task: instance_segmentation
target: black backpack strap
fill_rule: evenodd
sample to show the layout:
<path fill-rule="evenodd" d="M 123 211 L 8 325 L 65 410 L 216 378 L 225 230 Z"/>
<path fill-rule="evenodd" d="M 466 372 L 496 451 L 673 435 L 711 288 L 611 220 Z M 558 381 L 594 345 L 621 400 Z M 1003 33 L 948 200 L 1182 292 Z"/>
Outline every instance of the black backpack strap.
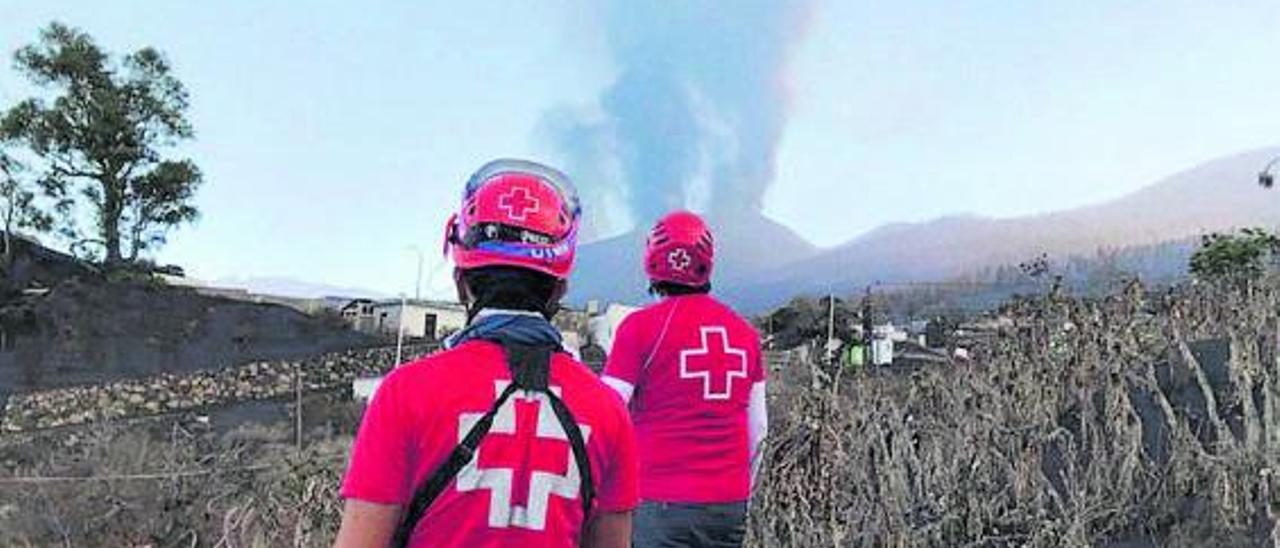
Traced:
<path fill-rule="evenodd" d="M 415 492 L 393 537 L 392 546 L 406 547 L 415 527 L 430 506 L 474 457 L 480 443 L 490 430 L 496 414 L 517 389 L 545 393 L 553 411 L 566 434 L 581 478 L 581 495 L 584 513 L 584 523 L 589 518 L 595 495 L 593 476 L 585 442 L 581 430 L 571 412 L 561 399 L 549 389 L 550 364 L 551 356 L 560 348 L 555 346 L 530 346 L 495 341 L 503 345 L 513 381 L 498 397 L 491 408 L 476 422 L 446 460 Z"/>
<path fill-rule="evenodd" d="M 560 398 L 548 390 L 547 395 L 552 408 L 564 430 L 570 443 L 575 461 L 581 477 L 581 494 L 584 516 L 584 525 L 590 518 L 595 496 L 594 481 L 586 444 L 578 424 L 569 409 Z"/>
<path fill-rule="evenodd" d="M 584 513 L 584 519 L 589 518 L 594 501 L 595 493 L 592 471 L 584 437 L 570 409 L 549 387 L 550 361 L 553 354 L 561 348 L 557 346 L 533 346 L 502 342 L 515 383 L 525 390 L 536 391 L 546 394 L 551 407 L 567 437 L 581 478 L 581 496 Z"/>
<path fill-rule="evenodd" d="M 473 425 L 464 438 L 453 450 L 443 464 L 423 483 L 416 490 L 393 537 L 392 546 L 406 547 L 415 527 L 432 503 L 447 487 L 474 456 L 480 443 L 490 430 L 494 417 L 498 411 L 519 387 L 513 382 L 501 394 L 490 409 Z"/>

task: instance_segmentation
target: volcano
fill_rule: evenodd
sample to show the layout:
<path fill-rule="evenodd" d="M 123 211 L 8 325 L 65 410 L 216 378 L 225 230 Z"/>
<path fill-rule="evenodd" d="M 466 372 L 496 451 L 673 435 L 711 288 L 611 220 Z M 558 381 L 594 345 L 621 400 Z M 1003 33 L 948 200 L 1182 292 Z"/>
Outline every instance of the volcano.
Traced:
<path fill-rule="evenodd" d="M 707 219 L 716 238 L 716 263 L 712 282 L 715 287 L 743 286 L 784 265 L 810 259 L 818 253 L 818 248 L 787 227 L 755 211 L 709 215 Z M 575 271 L 570 283 L 569 302 L 580 305 L 590 300 L 640 303 L 647 299 L 647 283 L 643 271 L 642 259 L 648 226 L 618 236 L 586 244 L 580 248 Z"/>
<path fill-rule="evenodd" d="M 1280 148 L 1270 147 L 1214 159 L 1173 175 L 1113 201 L 1050 213 L 1006 218 L 954 215 L 920 223 L 896 223 L 882 226 L 841 245 L 819 250 L 788 228 L 754 211 L 709 218 L 717 238 L 717 261 L 713 284 L 718 295 L 749 313 L 765 310 L 799 294 L 849 293 L 873 282 L 942 282 L 984 267 L 1015 264 L 1044 253 L 1052 259 L 1107 250 L 1188 240 L 1202 234 L 1248 226 L 1276 227 L 1280 220 L 1280 197 L 1257 186 L 1257 169 L 1280 152 Z M 645 234 L 636 232 L 584 246 L 570 292 L 571 303 L 594 299 L 639 302 L 646 298 L 641 261 Z"/>

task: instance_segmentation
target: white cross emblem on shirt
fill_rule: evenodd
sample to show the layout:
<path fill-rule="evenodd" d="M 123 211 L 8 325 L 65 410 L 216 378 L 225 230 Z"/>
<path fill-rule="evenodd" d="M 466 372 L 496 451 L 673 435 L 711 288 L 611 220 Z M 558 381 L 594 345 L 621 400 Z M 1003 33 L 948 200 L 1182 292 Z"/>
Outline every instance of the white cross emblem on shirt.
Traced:
<path fill-rule="evenodd" d="M 516 392 L 497 412 L 488 435 L 475 454 L 457 476 L 456 487 L 460 493 L 484 489 L 490 491 L 488 525 L 494 528 L 516 527 L 540 531 L 545 530 L 550 498 L 552 494 L 567 499 L 575 499 L 580 496 L 581 476 L 565 431 L 553 412 L 546 394 L 535 392 Z M 478 463 L 488 441 L 498 441 L 494 435 L 519 436 L 523 421 L 518 420 L 516 406 L 518 400 L 536 403 L 536 418 L 533 425 L 536 429 L 532 444 L 537 451 L 539 445 L 550 446 L 540 440 L 562 440 L 568 469 L 563 475 L 552 471 L 534 469 L 530 471 L 504 467 L 480 468 Z M 520 472 L 526 473 L 529 479 L 526 502 L 523 507 L 513 500 L 513 489 Z M 459 416 L 458 438 L 460 442 L 484 413 L 464 413 Z M 591 426 L 579 424 L 584 444 L 589 438 Z M 501 394 L 510 381 L 495 381 L 495 394 Z M 561 388 L 554 386 L 550 390 L 558 396 Z"/>
<path fill-rule="evenodd" d="M 701 347 L 696 349 L 687 349 L 680 352 L 680 376 L 684 379 L 701 379 L 703 387 L 703 397 L 707 400 L 727 400 L 731 398 L 735 378 L 747 378 L 747 352 L 740 348 L 734 348 L 730 344 L 726 328 L 722 326 L 704 326 L 700 328 Z M 719 339 L 719 345 L 710 344 L 713 337 Z"/>

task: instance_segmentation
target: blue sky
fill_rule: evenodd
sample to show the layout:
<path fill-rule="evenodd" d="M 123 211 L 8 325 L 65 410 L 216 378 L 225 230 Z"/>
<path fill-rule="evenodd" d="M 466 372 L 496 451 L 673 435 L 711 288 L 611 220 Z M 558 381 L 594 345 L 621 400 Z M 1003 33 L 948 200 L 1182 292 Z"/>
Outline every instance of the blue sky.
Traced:
<path fill-rule="evenodd" d="M 204 219 L 176 233 L 158 259 L 185 265 L 197 277 L 280 276 L 395 293 L 412 287 L 415 257 L 409 245 L 425 249 L 434 293 L 445 294 L 449 285 L 438 255 L 441 227 L 468 172 L 494 156 L 525 156 L 556 163 L 563 159 L 538 128 L 549 110 L 593 108 L 618 73 L 598 4 L 576 0 L 537 2 L 160 2 L 31 2 L 0 0 L 0 48 L 7 53 L 34 39 L 40 27 L 55 19 L 80 27 L 116 53 L 149 44 L 164 50 L 191 92 L 197 139 L 186 148 L 206 172 L 206 185 L 197 197 Z M 1041 212 L 1107 200 L 1213 157 L 1280 143 L 1280 4 L 1272 0 L 1077 2 L 926 1 L 882 2 L 815 1 L 787 69 L 789 113 L 778 150 L 777 177 L 765 196 L 765 212 L 820 245 L 833 245 L 886 222 L 921 220 L 961 212 L 1002 217 Z M 31 91 L 6 62 L 0 73 L 0 105 L 17 101 Z"/>

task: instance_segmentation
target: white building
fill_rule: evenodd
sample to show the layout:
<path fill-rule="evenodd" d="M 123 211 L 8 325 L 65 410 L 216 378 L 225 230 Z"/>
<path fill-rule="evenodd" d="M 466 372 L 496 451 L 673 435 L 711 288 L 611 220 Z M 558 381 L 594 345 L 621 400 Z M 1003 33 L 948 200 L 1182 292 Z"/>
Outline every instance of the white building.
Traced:
<path fill-rule="evenodd" d="M 581 338 L 577 332 L 561 332 L 562 338 L 562 347 L 576 359 L 581 361 L 581 351 L 582 343 Z"/>
<path fill-rule="evenodd" d="M 373 331 L 388 334 L 397 334 L 403 320 L 405 337 L 436 340 L 465 327 L 467 318 L 465 309 L 461 304 L 448 302 L 419 300 L 403 301 L 396 299 L 372 303 L 369 308 L 372 318 L 371 322 Z"/>
<path fill-rule="evenodd" d="M 590 318 L 588 325 L 592 341 L 606 351 L 610 352 L 617 329 L 624 319 L 639 308 L 626 305 L 611 303 L 602 312 Z"/>
<path fill-rule="evenodd" d="M 384 377 L 380 376 L 379 377 L 359 378 L 353 380 L 352 389 L 352 395 L 354 400 L 362 402 L 368 402 L 373 398 Z"/>
<path fill-rule="evenodd" d="M 871 364 L 876 365 L 889 365 L 893 362 L 895 342 L 906 342 L 910 338 L 907 332 L 891 323 L 874 326 L 872 330 L 871 351 Z"/>
<path fill-rule="evenodd" d="M 887 338 L 876 338 L 871 341 L 871 357 L 872 365 L 881 366 L 891 365 L 893 361 L 894 349 L 894 340 Z"/>
<path fill-rule="evenodd" d="M 904 342 L 910 338 L 908 332 L 890 322 L 880 325 L 874 326 L 872 333 L 874 338 L 883 338 L 892 340 L 896 342 Z"/>
<path fill-rule="evenodd" d="M 340 308 L 339 311 L 343 319 L 350 325 L 352 329 L 365 333 L 377 333 L 377 328 L 376 321 L 373 310 L 374 301 L 367 299 L 355 299 Z"/>

